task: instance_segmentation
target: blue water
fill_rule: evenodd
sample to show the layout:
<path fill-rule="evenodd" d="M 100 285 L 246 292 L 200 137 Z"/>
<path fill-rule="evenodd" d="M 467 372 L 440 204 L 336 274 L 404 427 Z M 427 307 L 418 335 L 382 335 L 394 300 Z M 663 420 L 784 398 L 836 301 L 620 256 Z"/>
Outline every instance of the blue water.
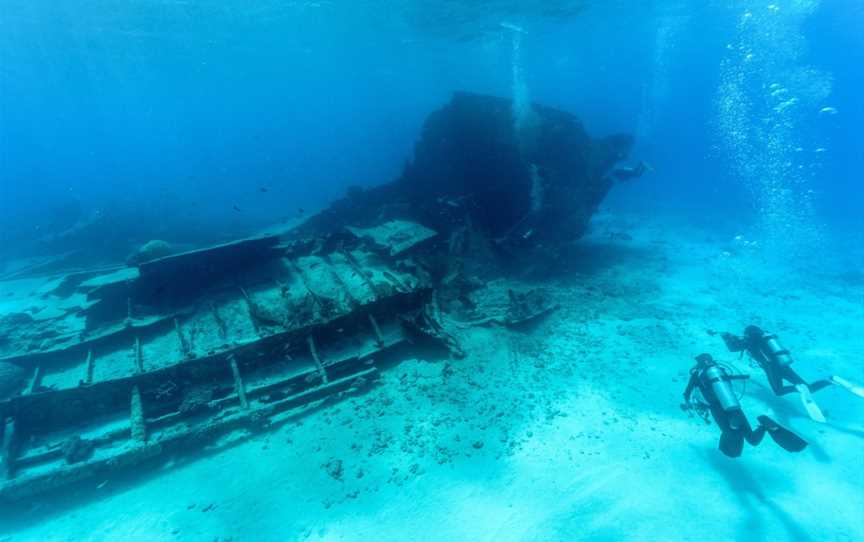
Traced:
<path fill-rule="evenodd" d="M 460 90 L 514 98 L 516 104 L 536 102 L 574 113 L 594 138 L 625 131 L 637 139 L 628 162 L 647 161 L 652 171 L 637 181 L 614 187 L 601 209 L 603 227 L 630 227 L 639 249 L 600 249 L 588 243 L 583 253 L 631 257 L 635 267 L 599 278 L 582 300 L 615 288 L 614 280 L 640 282 L 639 255 L 655 267 L 644 292 L 658 292 L 655 327 L 670 326 L 643 340 L 628 328 L 636 317 L 621 309 L 621 320 L 604 328 L 603 314 L 581 327 L 579 309 L 561 325 L 563 337 L 602 336 L 593 355 L 606 364 L 605 344 L 620 345 L 618 361 L 629 355 L 620 336 L 645 347 L 633 357 L 656 365 L 664 381 L 651 389 L 667 403 L 637 407 L 678 421 L 679 378 L 706 339 L 705 328 L 723 325 L 736 330 L 763 317 L 828 370 L 861 380 L 860 352 L 864 171 L 864 3 L 860 0 L 491 0 L 355 0 L 210 0 L 4 0 L 0 8 L 0 275 L 10 262 L 86 248 L 93 263 L 118 262 L 143 243 L 156 238 L 185 247 L 228 240 L 323 209 L 353 186 L 371 186 L 394 180 L 410 158 L 426 117 Z M 864 533 L 854 508 L 827 519 L 816 512 L 797 523 L 791 512 L 811 508 L 788 495 L 812 495 L 822 475 L 843 482 L 835 498 L 860 504 L 860 402 L 830 396 L 839 431 L 807 428 L 809 439 L 836 439 L 822 448 L 817 441 L 802 479 L 814 485 L 790 489 L 783 476 L 769 471 L 773 455 L 744 471 L 715 456 L 713 432 L 705 451 L 693 444 L 697 429 L 671 444 L 709 465 L 719 485 L 688 490 L 687 479 L 668 490 L 691 504 L 721 492 L 726 500 L 712 512 L 712 521 L 725 526 L 726 507 L 738 505 L 744 526 L 735 539 L 766 539 L 759 532 L 786 533 L 789 540 L 821 540 L 817 527 L 831 520 L 833 533 Z M 584 518 L 542 504 L 553 519 L 533 540 L 575 540 Z M 277 540 L 283 510 L 292 509 L 297 495 L 286 491 L 280 508 L 273 504 L 268 539 Z M 526 496 L 560 487 L 558 478 L 533 485 L 535 472 L 529 470 Z M 558 344 L 549 356 L 559 360 L 584 347 Z M 578 511 L 589 519 L 610 509 L 590 502 Z M 796 284 L 788 271 L 801 265 L 814 272 Z M 662 245 L 672 255 L 660 263 L 645 256 Z M 203 503 L 191 489 L 171 506 Z M 603 486 L 608 503 L 619 504 L 617 490 Z M 111 526 L 110 503 L 104 504 L 100 524 Z M 414 513 L 410 497 L 397 501 L 406 515 Z M 634 477 L 628 492 L 653 482 Z M 679 525 L 651 515 L 652 526 Z M 269 480 L 267 472 L 251 470 L 250 479 Z M 460 483 L 475 471 L 461 463 Z M 614 526 L 606 539 L 627 539 Z M 500 465 L 491 460 L 477 476 Z M 651 457 L 666 457 L 660 444 Z M 256 517 L 244 509 L 238 518 Z"/>
<path fill-rule="evenodd" d="M 792 190 L 812 190 L 815 222 L 853 218 L 864 200 L 860 179 L 864 158 L 859 136 L 864 110 L 858 91 L 864 78 L 864 39 L 858 30 L 864 20 L 861 2 L 777 2 L 774 12 L 760 2 L 588 2 L 579 14 L 547 7 L 566 3 L 495 2 L 482 9 L 469 2 L 420 3 L 260 2 L 253 7 L 240 2 L 55 2 L 50 5 L 8 0 L 0 12 L 0 222 L 7 249 L 23 250 L 42 234 L 97 213 L 110 214 L 110 222 L 136 240 L 158 237 L 201 240 L 245 231 L 294 214 L 298 208 L 321 208 L 351 185 L 370 185 L 394 179 L 409 156 L 425 115 L 459 89 L 512 96 L 513 33 L 502 22 L 525 28 L 520 60 L 531 100 L 575 112 L 595 136 L 623 130 L 639 136 L 635 156 L 652 164 L 657 173 L 640 186 L 610 200 L 646 209 L 658 203 L 669 209 L 719 211 L 751 222 L 760 196 L 759 173 L 736 170 L 736 163 L 755 158 L 724 146 L 718 101 L 725 62 L 748 71 L 739 88 L 750 104 L 745 123 L 760 125 L 772 111 L 764 99 L 768 83 L 791 84 L 796 69 L 814 70 L 800 86 L 828 84 L 827 93 L 803 98 L 782 121 L 791 123 L 784 157 L 805 168 L 802 182 Z M 742 26 L 741 19 L 748 9 L 756 22 Z M 837 115 L 819 115 L 822 107 L 835 107 Z M 740 53 L 740 46 L 754 46 L 752 53 Z M 743 55 L 754 54 L 748 67 Z"/>

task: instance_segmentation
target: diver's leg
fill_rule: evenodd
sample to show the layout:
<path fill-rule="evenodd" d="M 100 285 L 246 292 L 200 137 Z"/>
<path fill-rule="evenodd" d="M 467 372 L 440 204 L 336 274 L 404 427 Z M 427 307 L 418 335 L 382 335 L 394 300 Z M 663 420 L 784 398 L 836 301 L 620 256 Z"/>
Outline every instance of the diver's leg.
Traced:
<path fill-rule="evenodd" d="M 785 395 L 794 392 L 798 391 L 796 386 L 782 386 L 779 391 L 775 391 L 775 394 L 779 396 Z"/>
<path fill-rule="evenodd" d="M 720 407 L 713 405 L 709 406 L 713 418 L 721 430 L 721 435 L 719 443 L 719 448 L 722 453 L 727 456 L 733 458 L 739 457 L 742 454 L 744 438 L 740 429 L 733 428 L 730 423 L 729 414 Z"/>
<path fill-rule="evenodd" d="M 797 390 L 793 386 L 783 386 L 783 377 L 780 372 L 772 368 L 765 368 L 766 376 L 770 386 L 775 395 L 781 396 Z"/>
<path fill-rule="evenodd" d="M 786 366 L 778 371 L 773 373 L 773 379 L 769 377 L 772 389 L 777 396 L 780 396 L 792 393 L 797 391 L 797 385 L 804 384 L 804 381 L 793 371 Z M 783 385 L 783 380 L 787 380 L 793 383 L 793 385 Z"/>
<path fill-rule="evenodd" d="M 780 371 L 781 383 L 783 379 L 790 382 L 793 386 L 784 386 L 784 389 L 791 389 L 791 391 L 795 391 L 801 385 L 807 385 L 805 380 L 790 367 L 787 365 L 781 367 Z M 788 390 L 786 393 L 790 393 Z"/>
<path fill-rule="evenodd" d="M 757 446 L 763 440 L 766 428 L 760 423 L 755 430 L 752 428 L 743 412 L 739 410 L 736 412 L 743 436 L 750 445 Z"/>
<path fill-rule="evenodd" d="M 833 381 L 825 379 L 826 380 L 822 380 L 816 381 L 808 385 L 808 387 L 811 392 L 815 392 L 825 388 L 829 386 L 834 385 Z"/>
<path fill-rule="evenodd" d="M 790 390 L 785 392 L 797 391 L 804 407 L 811 419 L 820 423 L 826 423 L 826 418 L 816 402 L 812 398 L 811 393 L 816 385 L 817 390 L 826 385 L 830 384 L 830 381 L 824 384 L 818 383 L 814 383 L 814 385 L 808 385 L 801 376 L 788 366 L 783 366 L 780 371 L 781 377 L 794 385 L 792 386 L 784 386 L 782 390 Z"/>
<path fill-rule="evenodd" d="M 728 431 L 733 431 L 734 429 L 730 425 L 728 416 L 726 412 L 720 406 L 709 405 L 710 411 L 715 422 L 718 426 L 724 433 Z"/>

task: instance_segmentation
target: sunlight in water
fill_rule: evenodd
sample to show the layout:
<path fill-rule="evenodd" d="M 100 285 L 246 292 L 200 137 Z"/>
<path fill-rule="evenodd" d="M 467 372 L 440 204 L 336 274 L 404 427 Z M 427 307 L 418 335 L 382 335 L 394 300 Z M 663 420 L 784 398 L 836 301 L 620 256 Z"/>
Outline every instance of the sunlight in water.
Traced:
<path fill-rule="evenodd" d="M 523 153 L 529 153 L 536 143 L 536 116 L 533 110 L 528 87 L 524 73 L 522 43 L 525 32 L 522 28 L 510 23 L 504 23 L 500 25 L 512 34 L 512 56 L 511 60 L 512 76 L 513 113 L 514 127 Z"/>

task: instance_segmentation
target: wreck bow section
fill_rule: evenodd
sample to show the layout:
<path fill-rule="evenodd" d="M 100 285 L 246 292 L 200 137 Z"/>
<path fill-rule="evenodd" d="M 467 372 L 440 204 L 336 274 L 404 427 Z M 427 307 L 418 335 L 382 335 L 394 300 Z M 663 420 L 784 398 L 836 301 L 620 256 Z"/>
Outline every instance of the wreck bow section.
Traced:
<path fill-rule="evenodd" d="M 433 346 L 445 345 L 424 309 L 429 287 L 397 267 L 399 259 L 349 233 L 282 245 L 277 236 L 243 240 L 102 273 L 74 273 L 43 283 L 37 296 L 52 299 L 54 318 L 33 318 L 26 310 L 16 315 L 16 337 L 5 340 L 0 368 L 7 377 L 0 408 L 2 439 L 0 498 L 12 499 L 34 494 L 103 472 L 135 464 L 168 451 L 207 442 L 238 429 L 254 429 L 276 423 L 333 394 L 363 387 L 373 381 L 379 367 L 427 341 Z"/>

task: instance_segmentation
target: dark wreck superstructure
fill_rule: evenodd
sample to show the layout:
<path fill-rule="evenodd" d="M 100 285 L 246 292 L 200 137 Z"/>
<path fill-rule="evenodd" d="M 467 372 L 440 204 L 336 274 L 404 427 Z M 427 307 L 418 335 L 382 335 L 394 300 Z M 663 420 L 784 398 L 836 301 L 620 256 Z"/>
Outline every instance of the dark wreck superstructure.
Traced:
<path fill-rule="evenodd" d="M 478 275 L 504 269 L 499 264 L 579 238 L 613 182 L 607 173 L 629 151 L 630 137 L 590 138 L 572 114 L 536 105 L 530 145 L 515 133 L 510 100 L 458 92 L 448 105 L 429 116 L 411 162 L 397 181 L 367 190 L 357 189 L 302 224 L 278 232 L 157 258 L 136 257 L 133 265 L 71 271 L 42 267 L 35 271 L 22 270 L 0 279 L 0 354 L 0 499 L 18 499 L 136 464 L 172 451 L 198 449 L 209 443 L 239 438 L 290 419 L 324 400 L 371 386 L 380 370 L 403 359 L 436 350 L 444 356 L 460 357 L 459 343 L 446 331 L 448 314 L 465 301 Z M 551 309 L 540 295 L 510 292 L 511 309 L 501 323 L 515 326 Z"/>
<path fill-rule="evenodd" d="M 632 144 L 631 136 L 617 135 L 597 140 L 590 137 L 576 118 L 567 112 L 535 105 L 531 125 L 520 134 L 515 128 L 511 100 L 467 93 L 456 93 L 447 106 L 431 114 L 415 147 L 414 157 L 399 180 L 370 190 L 354 191 L 306 223 L 303 232 L 334 231 L 349 225 L 373 225 L 383 217 L 405 217 L 443 234 L 470 228 L 502 247 L 567 242 L 582 237 L 593 214 L 614 183 L 609 173 L 615 164 L 626 157 Z"/>

